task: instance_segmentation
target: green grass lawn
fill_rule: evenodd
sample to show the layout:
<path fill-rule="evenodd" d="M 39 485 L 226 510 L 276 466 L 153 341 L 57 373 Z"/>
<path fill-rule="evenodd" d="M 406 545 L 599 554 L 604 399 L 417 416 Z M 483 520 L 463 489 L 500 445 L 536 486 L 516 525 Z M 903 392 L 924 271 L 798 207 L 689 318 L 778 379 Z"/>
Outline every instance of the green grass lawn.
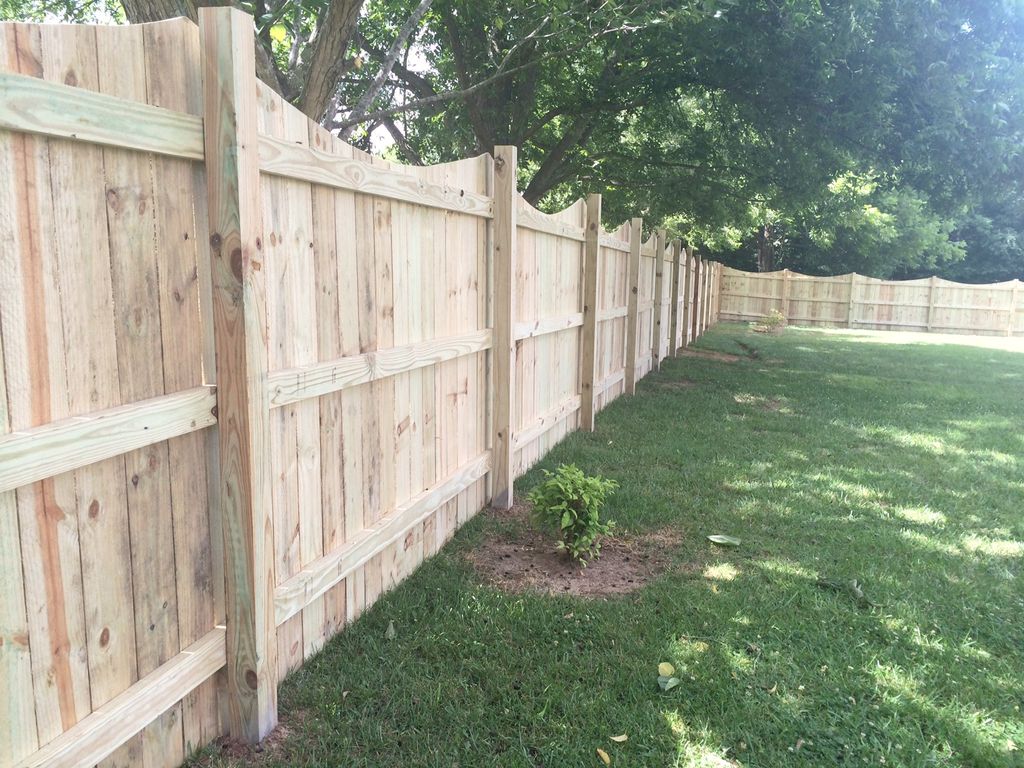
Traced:
<path fill-rule="evenodd" d="M 571 462 L 620 481 L 608 513 L 628 532 L 674 526 L 683 536 L 675 568 L 633 595 L 597 601 L 505 594 L 479 582 L 463 555 L 502 524 L 478 517 L 446 548 L 281 686 L 281 711 L 290 733 L 258 763 L 285 766 L 601 766 L 595 748 L 607 750 L 614 766 L 1024 766 L 1024 359 L 1020 352 L 885 336 L 790 329 L 780 336 L 761 336 L 735 325 L 710 330 L 699 346 L 738 354 L 740 340 L 760 353 L 735 363 L 675 358 L 599 415 L 596 433 L 572 435 L 539 466 Z M 850 595 L 817 587 L 817 577 L 859 581 L 876 607 L 861 607 Z M 673 662 L 683 684 L 665 693 L 656 684 L 657 664 Z M 740 549 L 718 549 L 704 539 L 711 532 L 739 536 Z M 516 487 L 525 492 L 541 478 L 536 467 Z M 206 755 L 204 765 L 231 765 L 230 758 Z M 385 638 L 391 621 L 398 637 Z M 608 740 L 625 732 L 625 744 Z M 695 386 L 670 386 L 685 378 Z"/>

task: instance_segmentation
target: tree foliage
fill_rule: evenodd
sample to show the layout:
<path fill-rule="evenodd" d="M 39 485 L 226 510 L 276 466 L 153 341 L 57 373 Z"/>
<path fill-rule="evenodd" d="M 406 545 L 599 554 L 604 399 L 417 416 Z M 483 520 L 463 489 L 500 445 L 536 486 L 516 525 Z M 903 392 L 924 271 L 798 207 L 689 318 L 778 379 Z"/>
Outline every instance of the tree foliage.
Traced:
<path fill-rule="evenodd" d="M 1024 277 L 1024 192 L 1021 188 L 1024 122 L 1024 5 L 1012 0 L 548 0 L 245 0 L 239 5 L 255 14 L 261 76 L 305 111 L 367 149 L 385 131 L 391 152 L 407 162 L 441 162 L 514 143 L 521 151 L 520 187 L 532 203 L 553 210 L 588 192 L 602 192 L 609 227 L 632 215 L 668 222 L 675 233 L 738 266 L 790 267 L 816 273 L 858 271 L 882 277 L 938 273 L 967 281 Z M 70 0 L 0 0 L 0 15 L 7 18 L 148 20 L 176 12 L 194 16 L 196 0 Z"/>

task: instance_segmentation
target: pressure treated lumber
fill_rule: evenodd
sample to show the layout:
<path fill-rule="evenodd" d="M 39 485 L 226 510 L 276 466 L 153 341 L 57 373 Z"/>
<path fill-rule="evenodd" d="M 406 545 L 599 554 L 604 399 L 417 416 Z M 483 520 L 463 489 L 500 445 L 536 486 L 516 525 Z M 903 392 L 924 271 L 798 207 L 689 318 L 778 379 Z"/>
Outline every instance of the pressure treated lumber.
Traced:
<path fill-rule="evenodd" d="M 516 420 L 513 394 L 516 389 L 516 260 L 518 252 L 518 236 L 519 196 L 516 188 L 518 153 L 516 146 L 500 146 L 495 149 L 493 177 L 495 219 L 493 225 L 493 299 L 494 351 L 492 359 L 494 391 L 493 426 L 491 440 L 493 454 L 492 493 L 491 506 L 500 509 L 510 509 L 513 503 L 513 457 L 512 434 Z"/>
<path fill-rule="evenodd" d="M 672 241 L 672 258 L 670 300 L 670 313 L 669 346 L 666 353 L 668 357 L 675 356 L 678 346 L 677 341 L 679 325 L 680 275 L 680 261 L 682 252 L 682 242 L 677 239 Z"/>
<path fill-rule="evenodd" d="M 487 196 L 445 184 L 430 183 L 424 179 L 358 160 L 341 157 L 267 135 L 259 135 L 260 170 L 265 173 L 380 197 L 412 203 L 487 218 L 493 215 L 492 201 Z"/>
<path fill-rule="evenodd" d="M 227 626 L 227 698 L 230 735 L 248 743 L 258 743 L 277 723 L 277 636 L 273 615 L 274 563 L 273 522 L 270 499 L 270 441 L 268 419 L 266 290 L 264 280 L 259 164 L 257 150 L 255 56 L 251 17 L 234 8 L 200 8 L 200 32 L 202 40 L 207 183 L 218 393 L 220 487 L 218 503 L 223 527 Z"/>
<path fill-rule="evenodd" d="M 584 319 L 581 343 L 581 430 L 593 432 L 595 424 L 595 409 L 597 393 L 595 388 L 596 368 L 596 336 L 598 309 L 598 276 L 600 247 L 599 238 L 601 231 L 601 195 L 591 194 L 587 196 L 586 209 L 583 308 Z"/>
<path fill-rule="evenodd" d="M 102 761 L 162 714 L 225 666 L 225 627 L 217 627 L 99 708 L 22 762 L 16 764 L 13 768 L 89 768 Z"/>
<path fill-rule="evenodd" d="M 461 467 L 443 482 L 417 495 L 357 534 L 345 544 L 308 565 L 277 588 L 274 601 L 276 623 L 282 624 L 389 545 L 405 537 L 410 529 L 420 523 L 440 506 L 446 503 L 485 475 L 491 468 L 491 453 L 487 451 Z"/>
<path fill-rule="evenodd" d="M 274 408 L 311 398 L 318 397 L 362 384 L 405 373 L 490 349 L 492 344 L 492 331 L 488 328 L 454 337 L 436 339 L 345 357 L 331 361 L 271 372 L 267 377 L 270 405 Z"/>
<path fill-rule="evenodd" d="M 525 201 L 520 198 L 517 210 L 518 216 L 518 226 L 539 232 L 556 235 L 565 239 L 576 240 L 581 242 L 585 241 L 584 228 L 572 225 L 547 216 L 536 210 Z"/>
<path fill-rule="evenodd" d="M 560 317 L 545 318 L 540 320 L 528 322 L 518 322 L 514 324 L 514 340 L 520 340 L 550 334 L 572 329 L 583 325 L 583 313 L 573 313 L 573 314 Z M 602 316 L 599 320 L 607 318 Z"/>
<path fill-rule="evenodd" d="M 662 228 L 656 231 L 655 256 L 655 284 L 653 302 L 652 367 L 654 371 L 660 370 L 664 326 L 663 322 L 664 296 L 663 284 L 664 280 L 665 262 L 664 256 L 666 233 Z"/>
<path fill-rule="evenodd" d="M 642 234 L 642 218 L 636 217 L 630 221 L 630 248 L 628 265 L 626 332 L 625 371 L 625 393 L 629 395 L 635 394 L 637 377 L 637 365 L 639 305 L 639 287 Z"/>
<path fill-rule="evenodd" d="M 195 160 L 202 160 L 204 155 L 202 118 L 195 116 L 85 89 L 16 74 L 0 72 L 0 128 Z"/>
<path fill-rule="evenodd" d="M 216 423 L 215 411 L 216 399 L 213 388 L 206 386 L 110 409 L 85 416 L 69 418 L 34 428 L 16 431 L 0 437 L 0 492 L 10 490 L 203 428 Z"/>

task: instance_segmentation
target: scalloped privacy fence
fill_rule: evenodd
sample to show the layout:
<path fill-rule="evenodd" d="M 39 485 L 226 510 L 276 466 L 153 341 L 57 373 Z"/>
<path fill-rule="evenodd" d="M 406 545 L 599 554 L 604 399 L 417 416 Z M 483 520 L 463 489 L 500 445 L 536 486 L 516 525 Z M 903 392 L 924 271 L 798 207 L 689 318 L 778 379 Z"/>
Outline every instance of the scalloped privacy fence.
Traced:
<path fill-rule="evenodd" d="M 886 281 L 854 274 L 826 277 L 813 277 L 786 270 L 763 273 L 752 273 L 724 267 L 721 274 L 720 297 L 720 319 L 727 321 L 751 321 L 765 317 L 773 310 L 781 311 L 789 323 L 797 325 L 982 335 L 1024 336 L 1024 288 L 1019 280 L 980 285 L 956 283 L 936 277 L 902 281 Z"/>
<path fill-rule="evenodd" d="M 601 230 L 599 195 L 550 216 L 528 206 L 516 192 L 516 149 L 425 169 L 390 165 L 338 141 L 254 79 L 252 20 L 237 10 L 207 8 L 198 27 L 182 20 L 124 28 L 0 23 L 0 766 L 173 766 L 222 733 L 255 742 L 275 726 L 277 683 L 450 538 L 457 527 L 486 505 L 510 506 L 514 480 L 572 429 L 593 429 L 594 415 L 714 321 L 719 267 L 658 232 L 642 243 L 639 218 L 610 233 Z"/>

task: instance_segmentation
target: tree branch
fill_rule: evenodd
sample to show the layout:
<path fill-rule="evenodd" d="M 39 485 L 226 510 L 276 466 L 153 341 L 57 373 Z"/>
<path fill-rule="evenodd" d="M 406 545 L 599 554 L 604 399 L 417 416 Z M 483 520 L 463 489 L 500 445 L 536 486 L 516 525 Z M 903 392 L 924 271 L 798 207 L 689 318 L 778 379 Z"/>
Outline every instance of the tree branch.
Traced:
<path fill-rule="evenodd" d="M 422 18 L 432 4 L 432 0 L 420 0 L 418 5 L 404 23 L 384 58 L 382 65 L 377 75 L 372 82 L 346 117 L 348 121 L 357 120 L 365 114 L 367 110 L 379 93 L 385 82 L 389 78 L 403 47 L 417 28 Z M 347 140 L 355 126 L 355 122 L 340 130 L 339 137 Z"/>

